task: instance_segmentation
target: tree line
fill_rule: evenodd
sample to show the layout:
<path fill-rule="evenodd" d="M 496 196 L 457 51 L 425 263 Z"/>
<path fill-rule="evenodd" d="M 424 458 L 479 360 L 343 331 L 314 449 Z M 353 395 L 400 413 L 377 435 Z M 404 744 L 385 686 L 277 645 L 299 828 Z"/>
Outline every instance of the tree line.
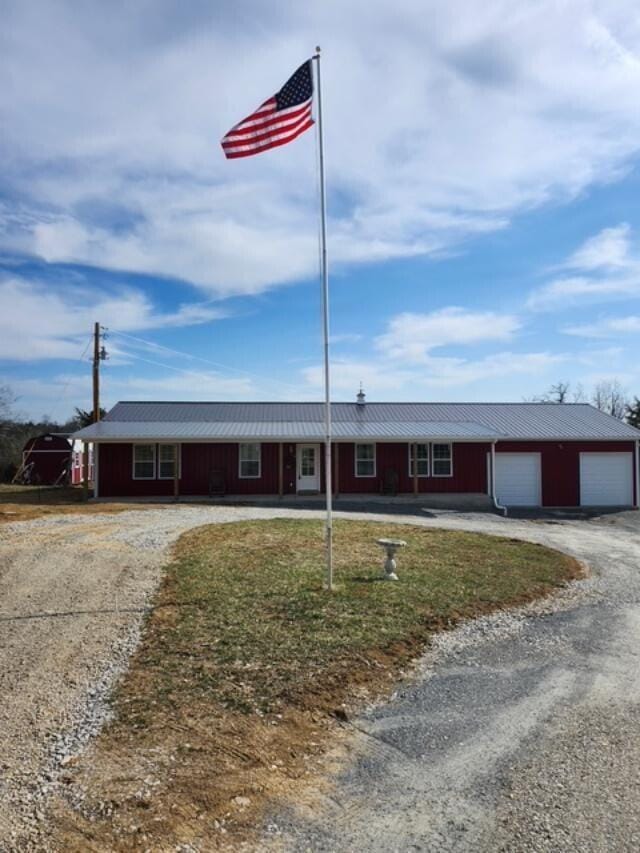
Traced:
<path fill-rule="evenodd" d="M 532 398 L 529 402 L 564 403 L 589 403 L 599 410 L 640 429 L 640 398 L 634 395 L 633 399 L 617 379 L 599 381 L 589 392 L 579 383 L 573 386 L 568 382 L 560 381 L 552 385 L 545 393 Z"/>
<path fill-rule="evenodd" d="M 79 408 L 75 409 L 73 415 L 64 422 L 55 421 L 45 414 L 39 420 L 25 419 L 15 409 L 17 400 L 11 388 L 5 385 L 0 387 L 0 481 L 10 481 L 21 463 L 23 447 L 30 438 L 46 433 L 57 433 L 70 434 L 93 422 L 93 413 Z M 101 417 L 106 413 L 101 408 Z"/>

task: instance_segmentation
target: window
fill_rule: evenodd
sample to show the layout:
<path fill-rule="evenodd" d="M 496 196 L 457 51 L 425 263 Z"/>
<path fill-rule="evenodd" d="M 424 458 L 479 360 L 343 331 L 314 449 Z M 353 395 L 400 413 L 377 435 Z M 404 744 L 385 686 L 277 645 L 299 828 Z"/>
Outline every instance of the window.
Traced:
<path fill-rule="evenodd" d="M 375 444 L 355 444 L 355 473 L 356 477 L 371 477 L 375 476 Z"/>
<path fill-rule="evenodd" d="M 155 444 L 135 444 L 133 447 L 133 479 L 154 479 L 155 475 Z"/>
<path fill-rule="evenodd" d="M 434 443 L 432 446 L 432 475 L 435 477 L 452 477 L 452 451 L 451 444 L 447 443 Z"/>
<path fill-rule="evenodd" d="M 316 449 L 312 446 L 306 446 L 301 448 L 300 455 L 300 477 L 316 477 Z"/>
<path fill-rule="evenodd" d="M 409 453 L 409 477 L 413 479 L 414 473 L 414 467 L 413 463 L 414 451 L 414 447 L 416 448 L 417 456 L 417 473 L 418 477 L 429 477 L 429 445 L 425 443 L 419 443 L 416 445 L 410 444 L 408 449 Z"/>
<path fill-rule="evenodd" d="M 178 457 L 178 476 L 180 476 L 180 465 L 179 460 L 178 445 L 170 444 L 161 444 L 159 447 L 159 454 L 158 475 L 159 479 L 175 479 L 175 472 L 176 460 Z"/>
<path fill-rule="evenodd" d="M 260 478 L 261 474 L 261 444 L 239 444 L 239 478 Z"/>

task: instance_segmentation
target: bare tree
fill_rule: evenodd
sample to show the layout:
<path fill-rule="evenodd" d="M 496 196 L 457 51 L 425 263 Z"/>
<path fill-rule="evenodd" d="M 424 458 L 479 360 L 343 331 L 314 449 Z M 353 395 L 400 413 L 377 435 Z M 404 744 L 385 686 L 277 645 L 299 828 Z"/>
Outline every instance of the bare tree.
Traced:
<path fill-rule="evenodd" d="M 628 394 L 617 379 L 603 380 L 594 387 L 591 403 L 598 409 L 623 421 L 628 411 Z"/>
<path fill-rule="evenodd" d="M 0 386 L 0 423 L 11 420 L 12 414 L 12 407 L 15 401 L 15 397 L 9 386 L 3 385 L 5 386 Z"/>
<path fill-rule="evenodd" d="M 572 402 L 575 403 L 587 403 L 589 402 L 587 393 L 582 383 L 577 383 L 571 394 Z"/>
<path fill-rule="evenodd" d="M 531 402 L 552 403 L 563 403 L 567 402 L 567 397 L 569 393 L 570 383 L 560 381 L 550 386 L 550 387 L 546 392 L 541 395 L 536 396 L 531 399 Z"/>

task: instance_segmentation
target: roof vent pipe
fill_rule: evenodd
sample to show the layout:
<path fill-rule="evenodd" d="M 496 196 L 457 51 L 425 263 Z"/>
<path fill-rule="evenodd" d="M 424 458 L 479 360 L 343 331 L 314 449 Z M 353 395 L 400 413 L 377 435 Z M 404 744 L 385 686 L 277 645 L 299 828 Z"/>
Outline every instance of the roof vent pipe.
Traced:
<path fill-rule="evenodd" d="M 357 403 L 360 407 L 365 405 L 365 394 L 362 387 L 362 382 L 360 385 L 360 389 L 357 395 Z"/>

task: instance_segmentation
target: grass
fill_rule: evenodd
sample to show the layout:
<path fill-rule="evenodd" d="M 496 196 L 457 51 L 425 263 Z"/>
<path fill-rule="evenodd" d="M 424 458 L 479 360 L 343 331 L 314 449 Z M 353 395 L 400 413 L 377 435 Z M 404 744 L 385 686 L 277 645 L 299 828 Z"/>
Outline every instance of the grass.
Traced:
<path fill-rule="evenodd" d="M 342 711 L 354 698 L 383 693 L 436 632 L 468 617 L 544 596 L 582 572 L 571 558 L 537 545 L 477 534 L 356 521 L 338 521 L 335 530 L 335 565 L 338 588 L 331 594 L 322 589 L 324 553 L 322 526 L 318 521 L 281 520 L 209 526 L 187 533 L 180 540 L 149 619 L 142 644 L 115 698 L 116 718 L 78 768 L 73 779 L 84 787 L 96 809 L 91 820 L 64 807 L 58 812 L 60 837 L 67 850 L 135 849 L 134 825 L 153 850 L 210 837 L 236 843 L 253 824 L 269 796 L 300 791 L 299 780 L 312 772 L 315 759 L 322 754 L 331 722 L 327 712 Z M 399 583 L 380 581 L 383 553 L 374 540 L 391 534 L 408 542 L 399 557 Z M 145 776 L 161 780 L 145 802 L 142 816 L 135 799 Z M 99 819 L 104 801 L 113 804 L 108 821 Z M 251 808 L 235 806 L 238 797 Z"/>
<path fill-rule="evenodd" d="M 183 702 L 189 696 L 214 700 L 241 712 L 274 712 L 284 703 L 297 702 L 335 669 L 373 653 L 386 654 L 399 642 L 409 647 L 461 618 L 547 593 L 570 577 L 576 565 L 563 555 L 533 544 L 466 533 L 404 526 L 392 533 L 408 542 L 398 557 L 400 583 L 381 582 L 382 550 L 374 540 L 389 534 L 389 525 L 346 521 L 336 523 L 335 556 L 337 590 L 330 596 L 322 588 L 324 551 L 323 531 L 319 522 L 284 520 L 209 526 L 181 539 L 158 601 L 164 612 L 161 620 L 152 621 L 140 662 L 154 678 L 158 698 L 168 702 Z"/>

